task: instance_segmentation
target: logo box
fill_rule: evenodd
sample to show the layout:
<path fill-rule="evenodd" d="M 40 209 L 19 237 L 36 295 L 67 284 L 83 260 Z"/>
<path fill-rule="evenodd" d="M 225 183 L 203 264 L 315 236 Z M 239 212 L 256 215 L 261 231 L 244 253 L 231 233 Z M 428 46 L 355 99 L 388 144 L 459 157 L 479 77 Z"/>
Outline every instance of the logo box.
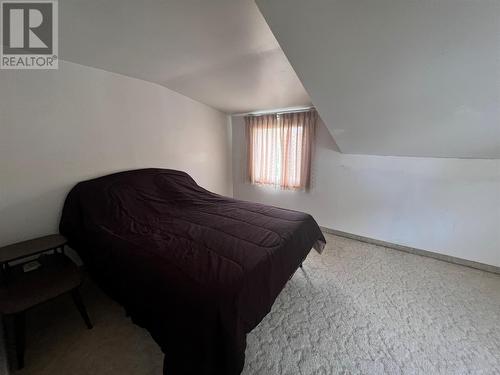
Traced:
<path fill-rule="evenodd" d="M 0 69 L 58 69 L 58 4 L 56 0 L 21 1 L 0 1 L 0 12 L 1 34 Z"/>

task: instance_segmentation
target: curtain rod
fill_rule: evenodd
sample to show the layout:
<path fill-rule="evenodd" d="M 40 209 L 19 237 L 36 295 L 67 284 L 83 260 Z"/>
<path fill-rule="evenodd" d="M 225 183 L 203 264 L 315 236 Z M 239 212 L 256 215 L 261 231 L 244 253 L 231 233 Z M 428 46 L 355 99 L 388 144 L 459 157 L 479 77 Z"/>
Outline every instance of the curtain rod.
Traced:
<path fill-rule="evenodd" d="M 268 114 L 279 114 L 290 113 L 301 112 L 314 109 L 316 108 L 313 106 L 308 106 L 306 107 L 294 107 L 277 109 L 258 111 L 249 112 L 232 114 L 231 116 L 239 117 L 244 116 L 256 116 Z"/>

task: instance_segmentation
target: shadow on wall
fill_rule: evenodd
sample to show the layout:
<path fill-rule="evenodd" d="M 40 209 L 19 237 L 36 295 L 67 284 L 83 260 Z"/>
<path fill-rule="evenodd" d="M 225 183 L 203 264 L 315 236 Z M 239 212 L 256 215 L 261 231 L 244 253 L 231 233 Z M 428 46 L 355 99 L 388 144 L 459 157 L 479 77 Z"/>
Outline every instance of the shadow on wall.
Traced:
<path fill-rule="evenodd" d="M 0 246 L 52 233 L 58 232 L 59 220 L 66 195 L 75 184 L 61 186 L 56 189 L 46 191 L 42 193 L 28 196 L 18 199 L 13 203 L 0 207 Z"/>
<path fill-rule="evenodd" d="M 317 186 L 318 182 L 317 179 L 319 174 L 322 172 L 317 169 L 319 168 L 318 161 L 318 153 L 321 150 L 325 150 L 330 151 L 334 153 L 331 157 L 338 157 L 340 154 L 340 150 L 334 139 L 332 135 L 321 118 L 318 118 L 317 125 L 316 133 L 315 150 L 315 155 L 313 156 L 311 168 L 311 189 L 314 190 Z"/>
<path fill-rule="evenodd" d="M 340 152 L 339 148 L 330 132 L 321 118 L 318 118 L 316 133 L 316 148 L 325 148 L 336 152 Z"/>

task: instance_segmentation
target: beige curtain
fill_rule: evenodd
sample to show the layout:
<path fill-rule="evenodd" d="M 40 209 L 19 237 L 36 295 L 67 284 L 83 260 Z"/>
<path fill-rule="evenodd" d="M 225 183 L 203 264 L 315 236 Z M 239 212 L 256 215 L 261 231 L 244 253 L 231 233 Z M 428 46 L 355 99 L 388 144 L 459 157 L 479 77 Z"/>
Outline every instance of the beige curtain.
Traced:
<path fill-rule="evenodd" d="M 270 185 L 278 188 L 285 189 L 307 190 L 310 186 L 311 174 L 311 162 L 313 151 L 317 114 L 315 110 L 302 112 L 249 116 L 245 116 L 247 144 L 247 169 L 249 181 L 256 184 Z"/>

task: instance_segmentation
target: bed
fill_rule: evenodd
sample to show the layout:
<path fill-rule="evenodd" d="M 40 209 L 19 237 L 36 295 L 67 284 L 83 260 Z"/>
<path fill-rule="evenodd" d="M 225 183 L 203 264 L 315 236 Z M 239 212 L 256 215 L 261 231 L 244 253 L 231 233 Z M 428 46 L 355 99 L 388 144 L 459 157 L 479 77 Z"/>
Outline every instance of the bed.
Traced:
<path fill-rule="evenodd" d="M 161 169 L 142 169 L 117 173 L 78 183 L 67 196 L 61 217 L 60 232 L 67 237 L 69 245 L 79 253 L 91 276 L 108 295 L 122 305 L 133 322 L 147 329 L 165 354 L 163 369 L 165 374 L 227 375 L 240 374 L 243 368 L 247 334 L 257 325 L 270 310 L 277 296 L 313 247 L 319 251 L 323 249 L 325 240 L 315 220 L 308 214 L 232 199 L 212 193 L 197 185 L 189 175 L 180 171 Z"/>

